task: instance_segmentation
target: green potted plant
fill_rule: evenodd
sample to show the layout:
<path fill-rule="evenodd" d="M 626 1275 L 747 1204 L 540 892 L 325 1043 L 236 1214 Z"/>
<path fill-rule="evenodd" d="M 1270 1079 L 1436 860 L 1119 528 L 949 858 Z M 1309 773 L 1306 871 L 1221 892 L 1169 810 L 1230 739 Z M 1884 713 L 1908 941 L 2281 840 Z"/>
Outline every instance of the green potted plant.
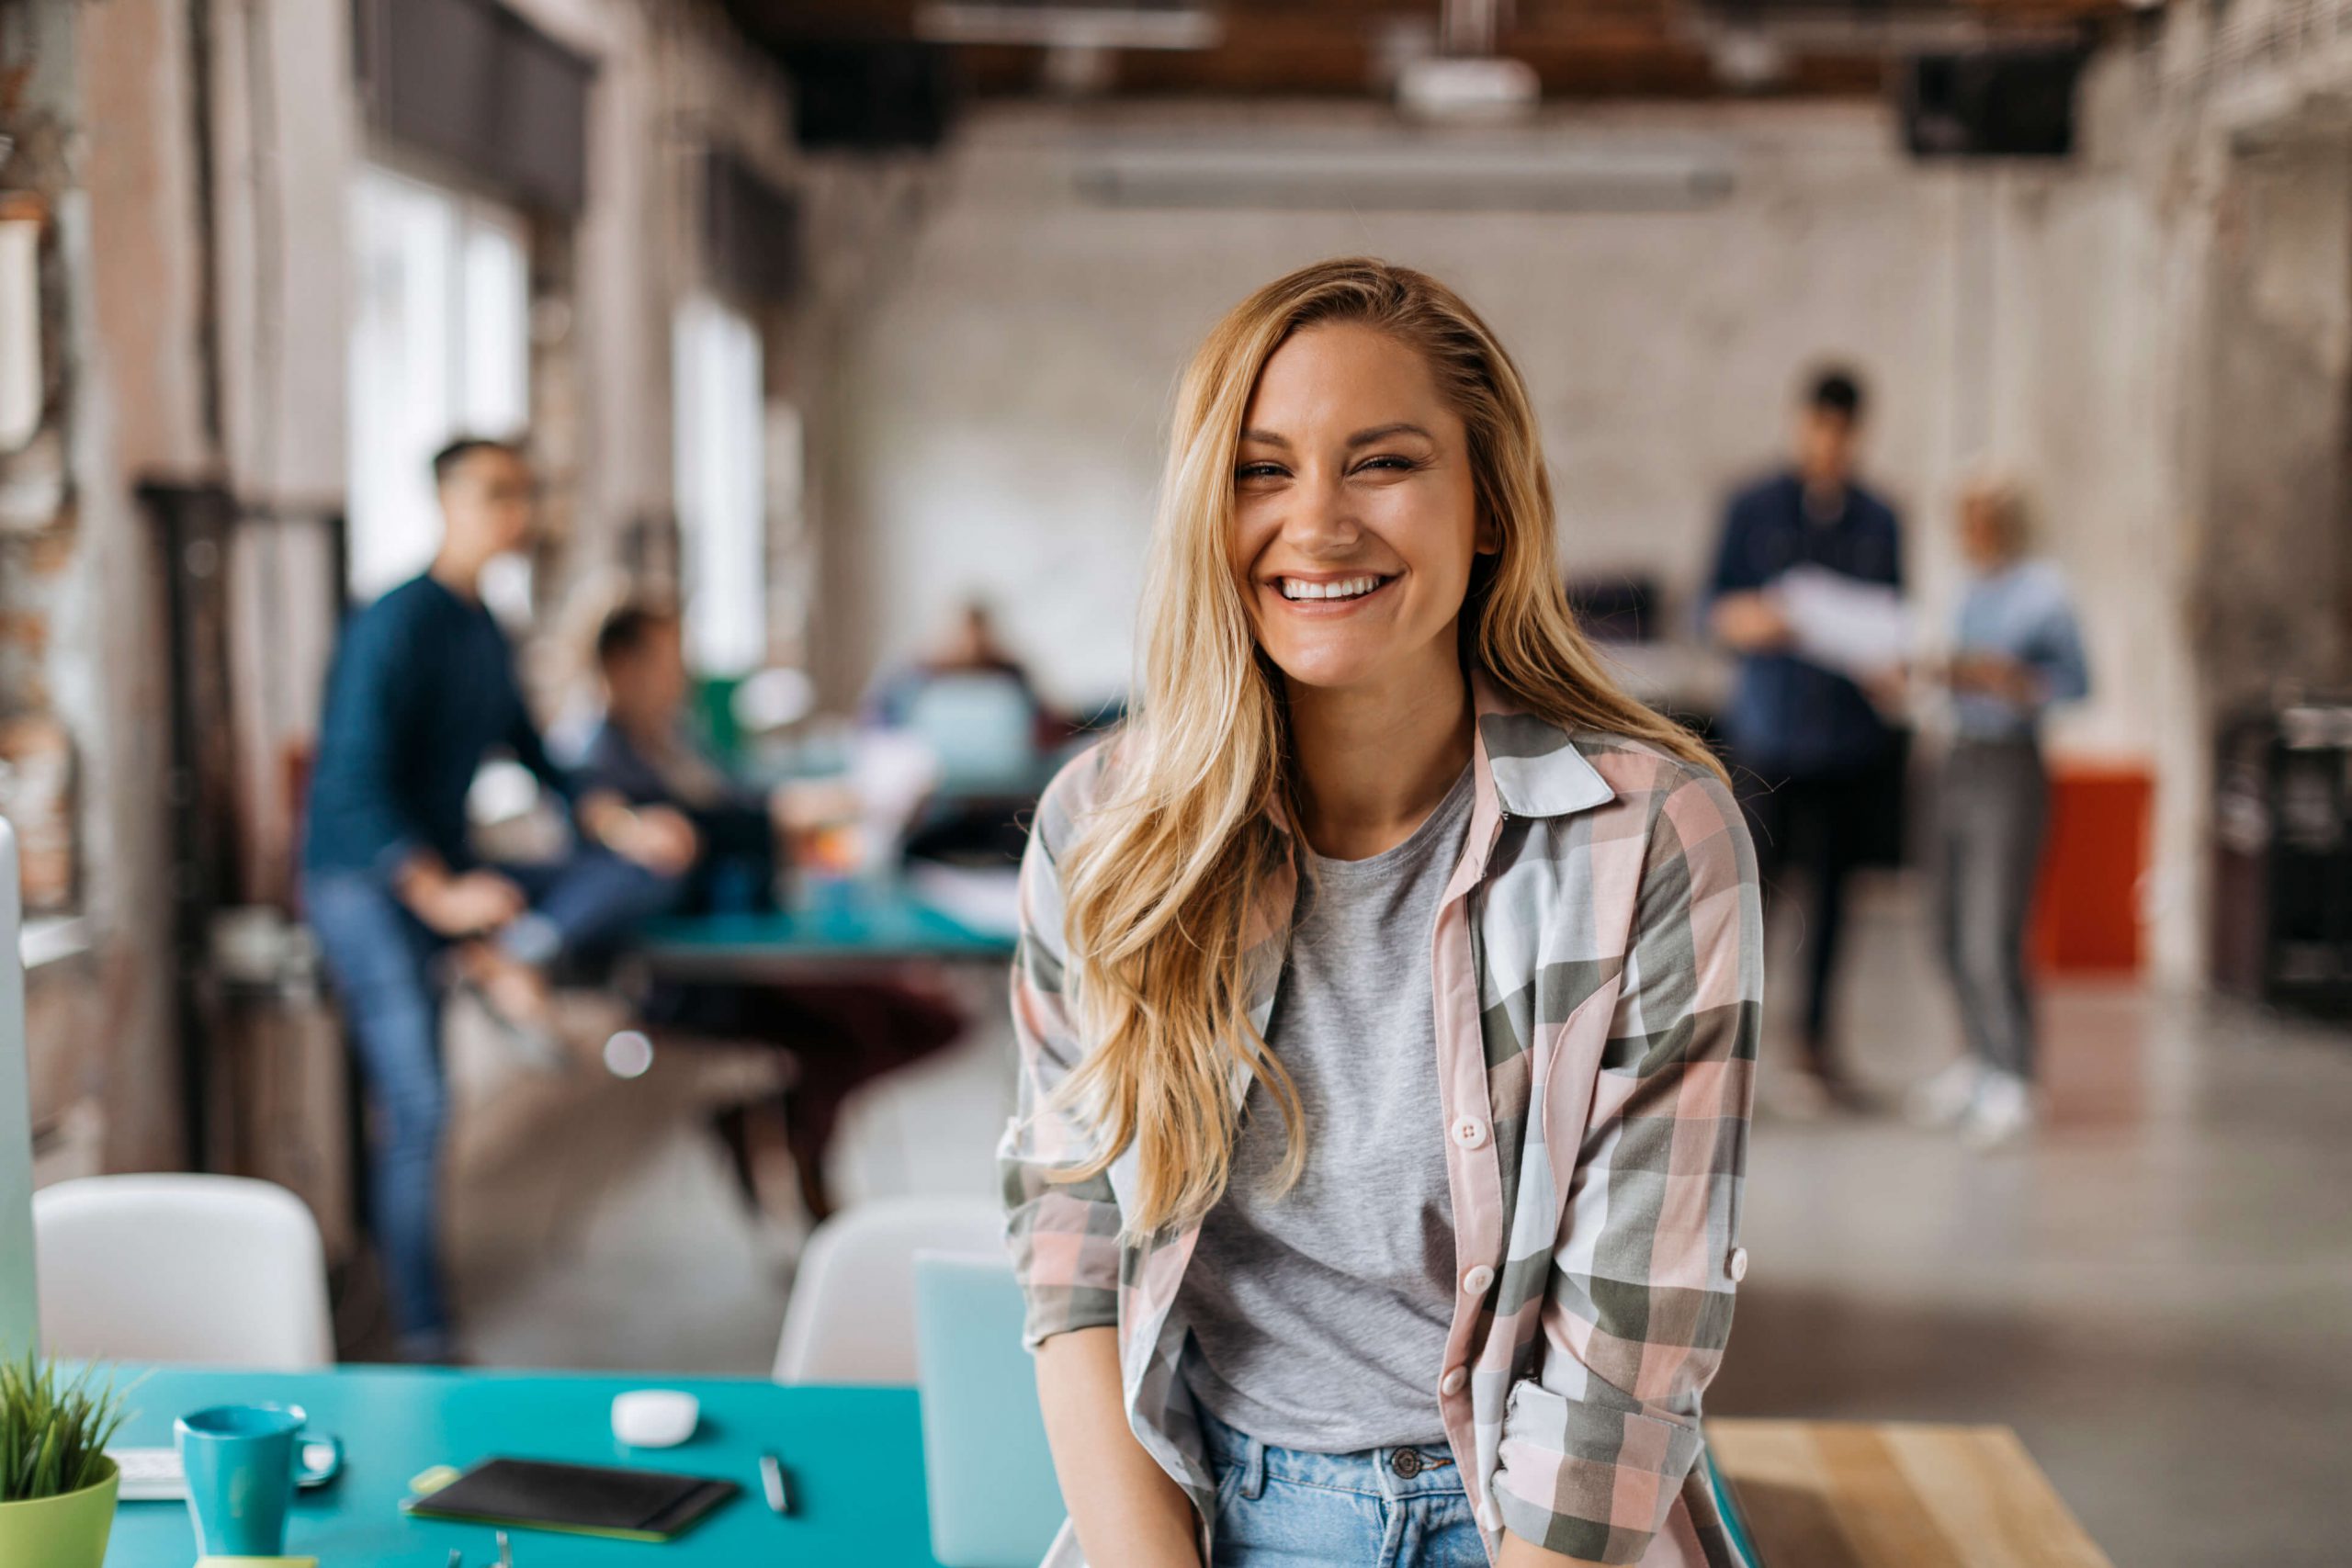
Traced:
<path fill-rule="evenodd" d="M 89 1369 L 67 1379 L 29 1354 L 20 1361 L 0 1363 L 0 1564 L 40 1564 L 42 1568 L 102 1568 L 117 1500 L 118 1467 L 104 1450 L 122 1421 L 122 1403 L 109 1384 L 94 1385 Z"/>

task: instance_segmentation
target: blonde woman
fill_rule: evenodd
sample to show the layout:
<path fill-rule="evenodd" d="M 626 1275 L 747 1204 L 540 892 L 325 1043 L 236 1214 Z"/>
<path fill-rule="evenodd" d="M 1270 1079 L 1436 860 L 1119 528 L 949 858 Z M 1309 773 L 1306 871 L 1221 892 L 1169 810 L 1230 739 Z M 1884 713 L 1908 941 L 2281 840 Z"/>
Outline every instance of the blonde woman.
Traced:
<path fill-rule="evenodd" d="M 2092 678 L 2071 593 L 2056 564 L 2031 558 L 2028 496 L 2015 480 L 1986 474 L 1962 490 L 1958 509 L 1960 545 L 1971 575 L 1953 626 L 1953 653 L 1942 674 L 1951 693 L 1954 732 L 1939 794 L 1939 902 L 1944 953 L 1963 1025 L 1968 1053 L 1912 1093 L 1912 1114 L 1926 1125 L 1958 1125 L 1971 1145 L 1990 1150 L 2028 1134 L 2034 1124 L 2035 1030 L 2027 934 L 2041 860 L 2050 788 L 2040 735 L 2049 707 L 2087 697 Z"/>
<path fill-rule="evenodd" d="M 1371 260 L 1311 265 L 1240 303 L 1198 349 L 1180 390 L 1143 614 L 1138 704 L 1128 726 L 1056 780 L 1025 857 L 1013 1012 L 1023 1054 L 1022 1106 L 1002 1148 L 1012 1236 L 1047 1427 L 1078 1543 L 1097 1565 L 1713 1563 L 1736 1562 L 1701 1467 L 1700 1395 L 1718 1363 L 1745 1256 L 1736 1243 L 1763 964 L 1753 852 L 1718 768 L 1693 739 L 1616 690 L 1575 629 L 1558 584 L 1551 500 L 1527 392 L 1511 360 L 1468 306 L 1430 277 Z"/>

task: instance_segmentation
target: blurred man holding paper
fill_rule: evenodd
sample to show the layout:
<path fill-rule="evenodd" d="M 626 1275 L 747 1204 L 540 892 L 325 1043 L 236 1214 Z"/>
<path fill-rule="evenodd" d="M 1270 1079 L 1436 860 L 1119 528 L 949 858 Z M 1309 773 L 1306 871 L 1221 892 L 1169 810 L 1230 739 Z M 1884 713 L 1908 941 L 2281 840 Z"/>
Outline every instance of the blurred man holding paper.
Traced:
<path fill-rule="evenodd" d="M 1779 1109 L 1802 1114 L 1823 1108 L 1839 1083 L 1832 1051 L 1834 982 L 1848 880 L 1900 789 L 1900 746 L 1881 707 L 1894 703 L 1910 638 L 1902 601 L 1901 528 L 1894 511 L 1853 477 L 1865 402 L 1860 384 L 1849 372 L 1828 368 L 1812 378 L 1799 408 L 1793 465 L 1735 495 L 1727 511 L 1707 596 L 1708 629 L 1741 658 L 1738 682 L 1724 724 L 1769 899 L 1774 903 L 1792 873 L 1806 884 L 1803 1076 L 1777 1075 Z"/>

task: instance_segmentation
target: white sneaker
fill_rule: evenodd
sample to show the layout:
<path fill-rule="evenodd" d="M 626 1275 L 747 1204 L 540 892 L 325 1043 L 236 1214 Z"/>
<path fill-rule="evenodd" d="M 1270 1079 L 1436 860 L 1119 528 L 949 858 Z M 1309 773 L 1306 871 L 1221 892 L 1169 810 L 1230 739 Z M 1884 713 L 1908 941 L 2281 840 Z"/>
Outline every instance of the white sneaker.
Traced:
<path fill-rule="evenodd" d="M 1928 1078 L 1912 1087 L 1905 1098 L 1905 1116 L 1913 1124 L 1927 1128 L 1947 1128 L 1958 1124 L 1973 1106 L 1987 1072 L 1973 1056 L 1962 1056 Z"/>
<path fill-rule="evenodd" d="M 2004 1072 L 1987 1071 L 1962 1122 L 1962 1135 L 1970 1146 L 1981 1152 L 1992 1150 L 2015 1140 L 2031 1129 L 2036 1120 L 2030 1088 L 2023 1079 Z"/>

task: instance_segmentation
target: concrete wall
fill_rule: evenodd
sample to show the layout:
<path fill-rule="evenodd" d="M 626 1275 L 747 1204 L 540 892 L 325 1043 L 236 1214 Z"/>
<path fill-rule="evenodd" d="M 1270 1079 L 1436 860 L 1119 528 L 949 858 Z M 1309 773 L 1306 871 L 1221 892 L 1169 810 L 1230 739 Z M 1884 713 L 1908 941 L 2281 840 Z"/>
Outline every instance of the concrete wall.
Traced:
<path fill-rule="evenodd" d="M 2052 261 L 2105 296 L 2106 408 L 2094 423 L 2110 432 L 2089 506 L 2104 511 L 2127 493 L 2142 499 L 2114 515 L 2143 519 L 2106 549 L 2110 575 L 2130 586 L 2120 667 L 2146 688 L 2158 782 L 2154 866 L 2147 897 L 2158 973 L 2185 979 L 2205 972 L 2212 738 L 2220 717 L 2281 687 L 2352 683 L 2352 552 L 2342 520 L 2347 482 L 2346 416 L 2352 378 L 2352 0 L 2321 0 L 2312 6 L 2167 7 L 2160 24 L 2106 51 L 2085 88 L 2084 128 L 2108 212 L 2097 245 Z"/>
<path fill-rule="evenodd" d="M 1625 146 L 1695 141 L 1719 150 L 1736 174 L 1731 198 L 1702 211 L 1426 214 L 1124 209 L 1090 205 L 1073 189 L 1076 168 L 1102 139 L 1170 141 L 1231 130 L 1232 110 L 1002 111 L 973 123 L 949 157 L 934 200 L 910 221 L 882 286 L 843 333 L 827 517 L 836 686 L 914 649 L 960 592 L 988 592 L 1051 688 L 1074 698 L 1117 686 L 1126 674 L 1137 570 L 1170 389 L 1185 355 L 1221 310 L 1279 271 L 1320 255 L 1365 251 L 1435 271 L 1493 321 L 1532 381 L 1563 507 L 1563 554 L 1573 570 L 1647 571 L 1687 596 L 1702 578 L 1724 490 L 1779 457 L 1791 389 L 1802 366 L 1825 354 L 1858 361 L 1878 394 L 1869 468 L 1909 516 L 1915 576 L 1929 625 L 1939 625 L 1959 571 L 1947 525 L 1955 476 L 1988 459 L 2020 469 L 2048 493 L 2048 548 L 2076 569 L 2103 664 L 2116 676 L 2060 730 L 2074 748 L 2144 754 L 2159 705 L 2128 654 L 2147 623 L 2146 599 L 2112 570 L 2152 522 L 2144 464 L 2144 355 L 2133 318 L 2134 211 L 2118 175 L 2100 166 L 2051 175 L 1911 164 L 1874 106 L 1600 112 L 1557 119 L 1544 137 Z M 1261 145 L 1338 136 L 1363 117 L 1331 109 L 1264 116 Z"/>
<path fill-rule="evenodd" d="M 2207 525 L 2198 542 L 2192 617 L 2213 704 L 2223 709 L 2269 699 L 2284 687 L 2352 685 L 2352 532 L 2346 524 L 2347 403 L 2352 401 L 2352 143 L 2330 138 L 2265 149 L 2233 159 L 2224 193 L 2209 306 L 2213 325 L 2207 394 L 2217 430 L 2209 473 Z"/>
<path fill-rule="evenodd" d="M 1562 502 L 1564 550 L 1578 570 L 1647 571 L 1685 588 L 1701 573 L 1724 490 L 1776 457 L 1799 369 L 1825 353 L 1859 361 L 1880 391 L 1871 469 L 1891 494 L 1914 506 L 1937 499 L 1949 465 L 1944 437 L 1953 182 L 1907 171 L 1890 155 L 1878 115 L 1841 109 L 1781 115 L 1617 114 L 1561 122 L 1545 134 L 1639 145 L 1696 133 L 1729 156 L 1738 183 L 1729 201 L 1694 212 L 1445 213 L 1121 209 L 1091 205 L 1073 189 L 1080 164 L 1106 139 L 1163 143 L 1235 131 L 1233 108 L 999 111 L 969 123 L 842 344 L 834 446 L 818 455 L 828 487 L 831 682 L 853 681 L 914 649 L 963 592 L 986 592 L 1049 689 L 1072 700 L 1119 688 L 1125 680 L 1140 558 L 1171 387 L 1187 354 L 1225 307 L 1283 270 L 1323 255 L 1373 253 L 1445 277 L 1493 322 L 1532 382 Z M 1266 149 L 1348 134 L 1368 117 L 1338 110 L 1248 113 L 1265 123 L 1238 133 Z"/>
<path fill-rule="evenodd" d="M 2041 501 L 2041 546 L 2073 575 L 2098 671 L 2098 693 L 2052 726 L 2061 750 L 2153 768 L 2160 818 L 2147 902 L 2162 973 L 2199 972 L 2206 733 L 2189 617 L 2209 402 L 2182 389 L 2203 348 L 2204 228 L 2179 198 L 2180 162 L 2152 154 L 2147 132 L 2165 112 L 2143 60 L 2122 51 L 2102 62 L 2085 89 L 2086 152 L 2066 165 L 1917 165 L 1900 156 L 1887 116 L 1874 106 L 1657 108 L 1561 114 L 1542 134 L 1599 144 L 1705 144 L 1735 170 L 1731 198 L 1702 211 L 1427 214 L 1130 209 L 1091 205 L 1075 191 L 1075 171 L 1102 143 L 1242 136 L 1270 149 L 1358 134 L 1374 117 L 1344 108 L 1018 108 L 981 115 L 898 211 L 892 243 L 865 243 L 866 287 L 829 305 L 834 370 L 819 464 L 826 547 L 820 681 L 837 700 L 917 647 L 959 593 L 986 592 L 1050 692 L 1080 701 L 1122 684 L 1169 393 L 1184 356 L 1220 310 L 1278 271 L 1321 255 L 1366 251 L 1436 271 L 1492 320 L 1532 381 L 1563 507 L 1563 555 L 1574 570 L 1647 571 L 1687 598 L 1702 578 L 1724 490 L 1776 457 L 1797 368 L 1824 353 L 1860 362 L 1878 393 L 1870 472 L 1906 512 L 1915 591 L 1927 626 L 1944 626 L 1961 575 L 1949 520 L 1957 479 L 1978 466 L 2015 471 Z"/>

